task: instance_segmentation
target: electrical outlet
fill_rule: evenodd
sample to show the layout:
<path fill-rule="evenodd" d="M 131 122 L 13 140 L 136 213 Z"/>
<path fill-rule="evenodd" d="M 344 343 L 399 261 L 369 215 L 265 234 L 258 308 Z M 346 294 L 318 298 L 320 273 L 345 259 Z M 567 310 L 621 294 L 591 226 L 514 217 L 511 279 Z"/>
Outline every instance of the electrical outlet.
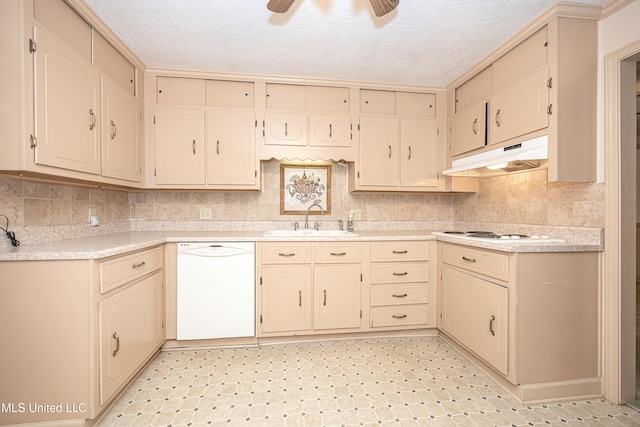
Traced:
<path fill-rule="evenodd" d="M 208 207 L 201 207 L 200 210 L 200 219 L 212 219 L 212 208 Z"/>
<path fill-rule="evenodd" d="M 357 209 L 352 209 L 350 212 L 353 220 L 361 220 L 361 210 Z"/>

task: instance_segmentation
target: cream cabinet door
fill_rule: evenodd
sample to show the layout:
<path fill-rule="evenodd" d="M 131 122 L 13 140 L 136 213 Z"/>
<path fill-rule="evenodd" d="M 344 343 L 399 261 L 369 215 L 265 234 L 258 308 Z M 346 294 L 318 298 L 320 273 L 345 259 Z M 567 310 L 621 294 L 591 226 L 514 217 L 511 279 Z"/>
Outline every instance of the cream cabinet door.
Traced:
<path fill-rule="evenodd" d="M 480 279 L 445 266 L 442 266 L 441 291 L 442 329 L 503 374 L 507 375 L 508 363 L 508 288 Z"/>
<path fill-rule="evenodd" d="M 259 166 L 257 163 L 255 139 L 255 112 L 251 112 L 227 110 L 207 110 L 207 184 L 214 184 L 252 186 L 258 184 L 257 171 Z"/>
<path fill-rule="evenodd" d="M 345 264 L 343 265 L 315 265 L 314 270 L 314 330 L 349 328 L 359 328 L 361 323 L 361 266 L 357 264 Z"/>
<path fill-rule="evenodd" d="M 205 184 L 205 113 L 204 109 L 174 108 L 157 108 L 155 119 L 155 175 L 157 184 Z"/>
<path fill-rule="evenodd" d="M 351 146 L 351 117 L 337 115 L 333 116 L 317 115 L 310 115 L 310 136 L 309 145 L 313 146 L 328 147 L 347 147 Z"/>
<path fill-rule="evenodd" d="M 489 144 L 495 144 L 541 129 L 548 127 L 549 121 L 548 113 L 549 101 L 549 91 L 547 84 L 549 75 L 548 68 L 545 67 L 505 88 L 491 97 L 489 103 Z"/>
<path fill-rule="evenodd" d="M 464 111 L 455 114 L 452 121 L 450 153 L 452 157 L 486 146 L 486 125 L 487 103 L 483 101 Z"/>
<path fill-rule="evenodd" d="M 311 265 L 283 265 L 279 266 L 266 266 L 261 269 L 261 314 L 260 319 L 262 333 L 283 332 L 310 331 L 312 326 L 312 298 Z"/>
<path fill-rule="evenodd" d="M 367 186 L 398 186 L 400 182 L 400 123 L 398 119 L 389 117 L 362 116 L 360 120 L 360 147 L 358 171 L 360 185 Z"/>
<path fill-rule="evenodd" d="M 141 150 L 140 115 L 137 101 L 135 97 L 103 75 L 102 80 L 102 103 L 103 107 L 102 148 L 102 175 L 137 182 L 141 180 Z"/>
<path fill-rule="evenodd" d="M 99 303 L 100 338 L 100 405 L 105 404 L 113 394 L 131 378 L 145 362 L 160 346 L 164 341 L 164 336 L 162 332 L 163 310 L 163 298 L 162 273 L 158 272 L 153 275 L 130 287 L 104 300 Z"/>
<path fill-rule="evenodd" d="M 90 64 L 72 49 L 55 40 L 45 29 L 39 27 L 34 29 L 37 45 L 34 59 L 35 97 L 35 123 L 37 143 L 35 147 L 35 164 L 50 166 L 95 174 L 99 174 L 101 169 L 100 150 L 101 125 L 100 120 L 100 75 Z"/>
<path fill-rule="evenodd" d="M 306 113 L 265 113 L 265 144 L 272 145 L 280 145 L 303 146 L 307 146 L 307 117 Z"/>
<path fill-rule="evenodd" d="M 401 159 L 400 172 L 401 170 L 400 182 L 401 186 L 406 186 L 429 187 L 438 185 L 438 176 L 437 123 L 437 119 L 406 119 L 402 118 L 400 124 L 400 155 Z"/>

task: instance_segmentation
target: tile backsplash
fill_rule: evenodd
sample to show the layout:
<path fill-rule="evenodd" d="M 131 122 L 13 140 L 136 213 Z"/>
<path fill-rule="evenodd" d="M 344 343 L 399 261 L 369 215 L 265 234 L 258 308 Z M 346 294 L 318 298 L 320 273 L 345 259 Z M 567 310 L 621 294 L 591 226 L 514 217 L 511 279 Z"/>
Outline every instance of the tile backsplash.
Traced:
<path fill-rule="evenodd" d="M 263 162 L 263 192 L 232 192 L 169 190 L 132 191 L 87 187 L 75 185 L 32 181 L 0 176 L 0 214 L 9 216 L 9 226 L 24 244 L 124 231 L 146 229 L 141 223 L 153 227 L 166 222 L 183 222 L 181 229 L 201 229 L 200 208 L 211 208 L 213 221 L 278 222 L 287 227 L 297 221 L 304 221 L 304 215 L 280 215 L 280 165 L 277 161 Z M 377 224 L 386 228 L 390 223 L 405 222 L 411 227 L 424 222 L 432 224 L 479 223 L 489 227 L 493 224 L 517 224 L 599 228 L 604 227 L 604 184 L 548 183 L 546 170 L 531 171 L 481 179 L 479 192 L 471 194 L 395 194 L 377 193 L 371 194 L 349 193 L 347 166 L 332 162 L 331 197 L 331 212 L 324 215 L 313 215 L 313 220 L 321 222 L 327 228 L 337 228 L 337 219 L 346 220 L 350 209 L 359 209 L 362 213 L 362 228 L 375 229 Z M 103 223 L 98 227 L 91 227 L 88 220 L 90 209 L 94 209 Z M 8 239 L 0 239 L 0 245 L 8 245 Z M 0 221 L 4 227 L 4 217 Z"/>

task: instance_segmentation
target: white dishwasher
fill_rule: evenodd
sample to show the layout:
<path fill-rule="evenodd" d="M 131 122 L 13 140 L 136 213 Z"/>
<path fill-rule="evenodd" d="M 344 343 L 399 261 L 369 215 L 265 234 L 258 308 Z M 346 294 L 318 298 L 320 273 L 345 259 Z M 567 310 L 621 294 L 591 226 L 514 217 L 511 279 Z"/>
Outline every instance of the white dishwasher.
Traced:
<path fill-rule="evenodd" d="M 177 340 L 205 339 L 255 336 L 255 242 L 201 243 L 178 243 L 177 266 Z"/>

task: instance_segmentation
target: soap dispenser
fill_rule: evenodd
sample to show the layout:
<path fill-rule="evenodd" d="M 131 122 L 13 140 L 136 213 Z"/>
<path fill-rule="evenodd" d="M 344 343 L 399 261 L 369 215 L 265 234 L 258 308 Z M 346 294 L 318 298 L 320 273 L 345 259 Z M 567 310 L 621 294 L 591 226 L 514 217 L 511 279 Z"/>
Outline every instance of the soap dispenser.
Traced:
<path fill-rule="evenodd" d="M 349 215 L 347 223 L 347 231 L 352 232 L 354 229 L 353 221 L 352 216 L 352 212 L 350 212 Z"/>

